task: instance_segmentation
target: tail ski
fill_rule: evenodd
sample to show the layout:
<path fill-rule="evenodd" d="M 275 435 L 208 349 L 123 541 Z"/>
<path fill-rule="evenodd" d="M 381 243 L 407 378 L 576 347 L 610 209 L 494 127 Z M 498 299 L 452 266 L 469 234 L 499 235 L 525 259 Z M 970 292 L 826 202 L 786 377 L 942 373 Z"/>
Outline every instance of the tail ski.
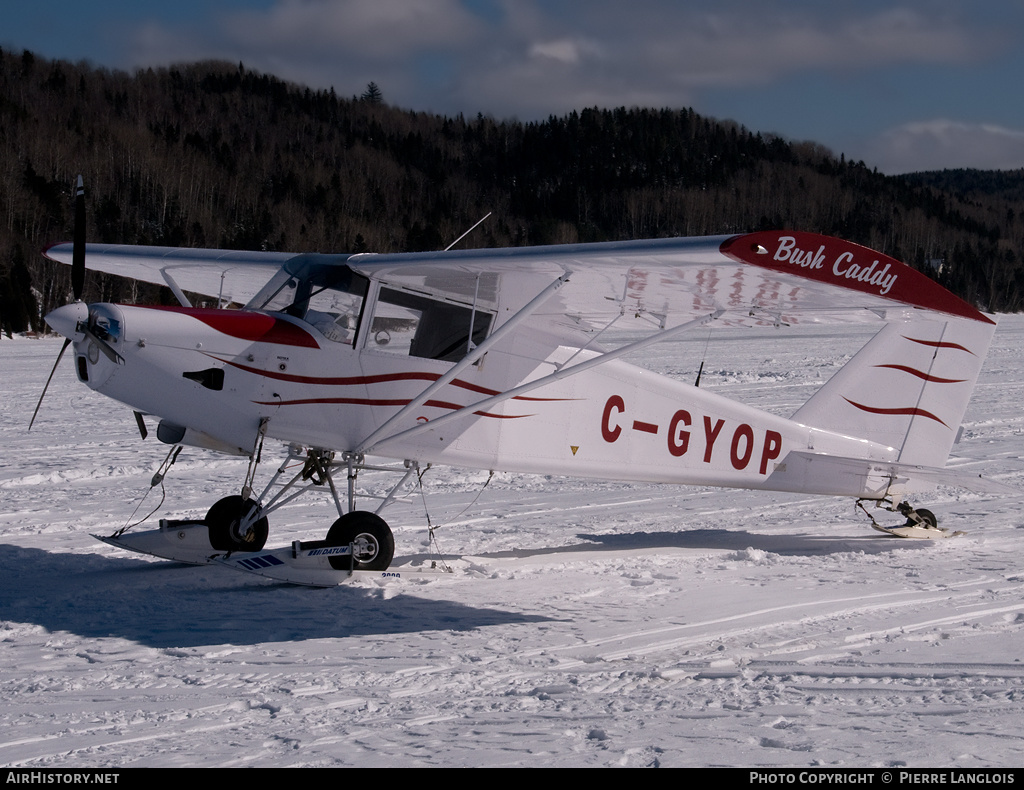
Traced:
<path fill-rule="evenodd" d="M 898 464 L 942 467 L 950 453 L 996 327 L 993 322 L 932 314 L 926 317 L 890 322 L 791 417 L 799 423 L 877 442 L 896 449 Z"/>

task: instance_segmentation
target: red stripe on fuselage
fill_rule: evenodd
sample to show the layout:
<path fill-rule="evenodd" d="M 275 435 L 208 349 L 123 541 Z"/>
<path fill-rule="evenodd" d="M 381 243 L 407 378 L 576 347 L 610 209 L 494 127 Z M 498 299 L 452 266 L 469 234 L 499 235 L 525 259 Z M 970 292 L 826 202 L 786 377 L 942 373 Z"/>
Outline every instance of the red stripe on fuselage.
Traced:
<path fill-rule="evenodd" d="M 230 310 L 207 308 L 190 308 L 179 306 L 140 306 L 149 309 L 159 310 L 191 316 L 217 331 L 229 336 L 249 341 L 318 349 L 319 345 L 313 336 L 301 328 L 287 321 L 268 314 L 239 310 Z"/>
<path fill-rule="evenodd" d="M 258 405 L 279 406 L 314 405 L 353 405 L 376 406 L 406 406 L 410 401 L 406 399 L 332 398 L 314 398 L 283 401 L 282 400 L 254 402 Z M 442 408 L 456 411 L 466 407 L 457 404 L 443 401 L 428 400 L 422 405 L 425 407 Z M 504 415 L 478 411 L 474 411 L 475 415 L 499 419 L 517 419 L 536 415 Z"/>
<path fill-rule="evenodd" d="M 440 378 L 440 374 L 423 371 L 413 371 L 397 373 L 343 377 L 328 377 L 296 375 L 272 370 L 265 370 L 229 360 L 221 360 L 220 356 L 208 355 L 235 368 L 271 379 L 297 383 L 330 386 L 346 386 L 367 385 L 400 381 L 424 381 L 433 382 Z M 492 396 L 502 394 L 498 391 L 456 379 L 448 385 L 485 395 Z M 514 396 L 513 400 L 540 402 L 561 402 L 575 399 L 557 398 L 540 398 L 525 396 Z"/>

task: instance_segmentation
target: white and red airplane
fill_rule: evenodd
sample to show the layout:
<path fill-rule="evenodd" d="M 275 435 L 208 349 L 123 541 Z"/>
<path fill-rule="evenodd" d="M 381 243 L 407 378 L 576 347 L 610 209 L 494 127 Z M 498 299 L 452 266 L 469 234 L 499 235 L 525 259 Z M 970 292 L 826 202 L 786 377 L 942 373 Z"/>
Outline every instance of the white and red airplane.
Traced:
<path fill-rule="evenodd" d="M 87 268 L 171 286 L 180 307 L 72 303 L 50 312 L 45 321 L 74 345 L 74 368 L 84 384 L 156 420 L 159 440 L 257 458 L 264 439 L 281 440 L 303 470 L 285 482 L 285 463 L 263 493 L 253 496 L 251 473 L 239 494 L 216 503 L 201 523 L 161 523 L 161 530 L 106 538 L 115 545 L 183 561 L 204 562 L 215 556 L 239 568 L 299 583 L 334 584 L 344 570 L 387 570 L 395 548 L 390 528 L 377 513 L 357 510 L 352 482 L 371 456 L 400 460 L 403 482 L 425 463 L 565 476 L 809 493 L 867 500 L 908 517 L 906 525 L 888 531 L 904 537 L 946 537 L 929 511 L 913 509 L 903 497 L 942 482 L 985 492 L 1006 488 L 944 468 L 996 326 L 993 320 L 917 271 L 885 255 L 838 239 L 800 232 L 761 232 L 727 236 L 410 254 L 292 254 L 85 244 L 76 229 L 76 243 L 50 247 L 45 256 L 72 265 L 76 300 Z M 787 420 L 624 362 L 624 354 L 707 326 L 796 325 L 853 315 L 878 320 L 880 332 Z M 268 514 L 307 488 L 329 486 L 340 514 L 325 540 L 264 552 Z M 638 330 L 637 340 L 613 349 L 601 342 L 611 328 Z M 198 293 L 242 309 L 192 307 L 184 291 Z M 331 472 L 346 470 L 349 496 L 339 495 Z"/>

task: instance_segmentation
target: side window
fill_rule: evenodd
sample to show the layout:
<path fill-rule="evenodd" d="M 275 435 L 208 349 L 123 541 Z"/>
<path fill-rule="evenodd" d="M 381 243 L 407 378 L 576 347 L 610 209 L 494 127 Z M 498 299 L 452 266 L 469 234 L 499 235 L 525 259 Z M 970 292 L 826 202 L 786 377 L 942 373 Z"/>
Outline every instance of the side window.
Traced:
<path fill-rule="evenodd" d="M 493 319 L 493 314 L 419 294 L 382 287 L 379 294 L 367 344 L 371 348 L 389 353 L 455 362 L 468 354 L 471 331 L 473 345 L 479 345 L 486 337 Z"/>
<path fill-rule="evenodd" d="M 370 329 L 370 336 L 367 342 L 370 348 L 404 356 L 411 355 L 412 345 L 422 317 L 422 311 L 385 300 L 386 291 L 382 291 L 377 303 L 373 320 Z"/>

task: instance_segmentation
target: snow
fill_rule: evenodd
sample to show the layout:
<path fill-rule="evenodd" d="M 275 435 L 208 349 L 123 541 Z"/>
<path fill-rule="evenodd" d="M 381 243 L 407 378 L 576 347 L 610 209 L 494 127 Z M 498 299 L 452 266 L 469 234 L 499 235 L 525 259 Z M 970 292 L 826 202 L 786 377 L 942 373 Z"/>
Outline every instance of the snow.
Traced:
<path fill-rule="evenodd" d="M 130 554 L 93 540 L 147 514 L 161 502 L 159 485 L 138 505 L 168 448 L 140 438 L 130 411 L 75 382 L 71 361 L 64 359 L 31 434 L 25 429 L 61 341 L 0 340 L 0 557 L 0 764 L 10 767 L 122 766 L 671 766 L 1004 767 L 1024 765 L 1024 564 L 1020 550 L 1024 493 L 1024 316 L 1003 316 L 951 464 L 1022 489 L 1021 496 L 982 496 L 944 487 L 918 502 L 966 536 L 946 541 L 904 541 L 875 533 L 850 500 L 500 474 L 480 493 L 488 473 L 437 468 L 385 514 L 396 532 L 397 564 L 430 561 L 424 503 L 453 572 L 385 582 L 364 579 L 324 591 L 276 584 L 220 567 L 191 567 Z M 655 347 L 635 362 L 691 382 L 707 345 L 703 387 L 787 416 L 867 338 L 867 327 L 705 334 Z M 238 491 L 247 462 L 187 448 L 169 474 L 159 518 L 201 517 L 216 498 Z M 326 499 L 306 498 L 271 518 L 271 545 L 322 537 L 334 514 Z M 896 514 L 872 511 L 881 523 L 899 523 Z M 378 491 L 385 481 L 360 481 Z M 265 482 L 276 463 L 260 468 Z"/>

